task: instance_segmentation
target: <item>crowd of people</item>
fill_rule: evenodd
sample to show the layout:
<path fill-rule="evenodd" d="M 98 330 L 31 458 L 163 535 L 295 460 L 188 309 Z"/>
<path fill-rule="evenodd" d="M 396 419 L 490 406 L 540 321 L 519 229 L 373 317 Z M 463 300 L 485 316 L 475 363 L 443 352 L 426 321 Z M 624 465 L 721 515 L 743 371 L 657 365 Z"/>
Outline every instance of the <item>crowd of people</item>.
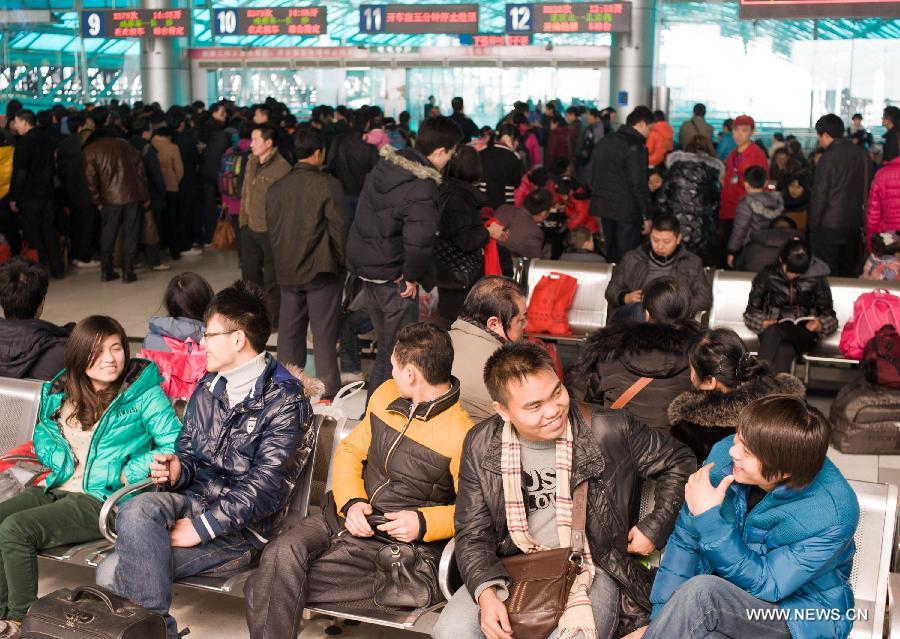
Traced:
<path fill-rule="evenodd" d="M 295 637 L 306 605 L 373 598 L 379 606 L 422 607 L 440 602 L 436 565 L 445 542 L 453 537 L 463 587 L 448 601 L 433 636 L 511 639 L 542 603 L 527 595 L 513 558 L 571 547 L 570 579 L 547 632 L 560 637 L 847 636 L 852 618 L 849 578 L 859 508 L 851 488 L 826 456 L 830 423 L 805 401 L 805 387 L 789 373 L 794 359 L 838 328 L 826 276 L 859 274 L 864 239 L 872 249 L 865 273 L 888 276 L 899 253 L 895 106 L 884 109 L 888 135 L 882 166 L 873 164 L 859 121 L 847 134 L 839 116 L 828 114 L 816 124 L 821 151 L 812 168 L 800 169 L 786 137 L 769 162 L 749 116 L 737 116 L 717 142 L 700 104 L 676 134 L 664 113 L 637 106 L 618 127 L 616 112 L 519 104 L 493 128 L 478 130 L 456 97 L 451 118 L 431 113 L 413 132 L 406 112 L 395 122 L 377 108 L 320 107 L 303 123 L 274 101 L 241 109 L 228 102 L 169 109 L 140 104 L 35 113 L 12 104 L 6 126 L 15 145 L 1 229 L 16 258 L 0 266 L 0 375 L 45 379 L 33 445 L 48 476 L 0 505 L 0 637 L 15 637 L 37 595 L 37 550 L 99 538 L 96 521 L 104 500 L 117 489 L 148 476 L 166 490 L 134 496 L 118 510 L 116 546 L 96 570 L 98 583 L 165 617 L 169 639 L 180 636 L 171 608 L 173 581 L 193 575 L 229 573 L 259 561 L 245 588 L 247 625 L 253 639 Z M 67 254 L 76 268 L 100 268 L 101 280 L 134 280 L 140 246 L 147 266 L 162 270 L 161 249 L 173 260 L 201 252 L 226 222 L 235 232 L 242 279 L 217 293 L 199 273 L 173 277 L 136 358 L 115 318 L 94 315 L 63 327 L 40 320 L 51 277 L 64 277 Z M 528 340 L 526 293 L 510 275 L 516 257 L 615 262 L 607 296 L 610 323 L 588 337 L 575 365 L 564 371 L 541 344 Z M 347 379 L 367 378 L 367 411 L 332 459 L 333 487 L 322 513 L 299 518 L 287 510 L 295 480 L 314 457 L 313 405 L 330 401 Z M 704 265 L 757 269 L 744 318 L 761 339 L 758 356 L 728 329 L 703 329 L 697 319 L 713 302 Z M 364 377 L 358 337 L 374 331 L 376 355 Z M 420 322 L 420 291 L 437 291 L 437 314 Z M 640 516 L 641 483 L 655 481 L 655 506 Z M 787 615 L 753 619 L 734 611 L 778 607 Z M 656 576 L 639 558 L 666 548 Z M 317 381 L 304 375 L 311 329 Z M 808 609 L 851 611 L 828 619 L 798 614 Z M 265 350 L 273 331 L 278 331 L 277 358 Z"/>

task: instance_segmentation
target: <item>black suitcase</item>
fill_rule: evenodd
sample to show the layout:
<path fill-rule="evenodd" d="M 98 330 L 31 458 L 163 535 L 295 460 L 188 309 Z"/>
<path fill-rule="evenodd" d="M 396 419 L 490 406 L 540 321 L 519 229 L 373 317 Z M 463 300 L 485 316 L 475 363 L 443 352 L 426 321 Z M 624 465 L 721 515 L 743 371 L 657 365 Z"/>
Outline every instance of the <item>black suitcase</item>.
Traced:
<path fill-rule="evenodd" d="M 41 598 L 32 605 L 23 622 L 19 639 L 166 639 L 166 625 L 162 616 L 147 610 L 125 598 L 99 586 L 82 586 L 72 589 L 60 589 Z"/>

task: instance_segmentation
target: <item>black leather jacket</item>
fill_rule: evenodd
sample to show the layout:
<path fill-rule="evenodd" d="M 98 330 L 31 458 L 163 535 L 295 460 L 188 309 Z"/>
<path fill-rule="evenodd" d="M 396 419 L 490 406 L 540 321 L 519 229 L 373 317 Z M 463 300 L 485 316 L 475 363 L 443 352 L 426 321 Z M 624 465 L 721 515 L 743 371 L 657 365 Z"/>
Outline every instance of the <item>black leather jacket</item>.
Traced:
<path fill-rule="evenodd" d="M 673 528 L 684 498 L 684 487 L 688 477 L 696 468 L 696 461 L 688 448 L 667 435 L 658 433 L 636 421 L 625 412 L 593 407 L 592 425 L 587 427 L 574 403 L 570 412 L 573 435 L 572 488 L 588 480 L 587 537 L 595 566 L 607 572 L 616 582 L 628 608 L 639 607 L 643 612 L 625 628 L 621 603 L 619 635 L 646 623 L 650 612 L 649 591 L 651 578 L 647 569 L 629 556 L 626 549 L 628 531 L 634 524 L 658 547 L 663 547 Z M 470 594 L 485 582 L 510 579 L 499 558 L 519 553 L 507 529 L 500 465 L 503 422 L 498 415 L 481 423 L 470 431 L 464 443 L 455 516 L 456 562 Z M 638 522 L 641 477 L 656 480 L 654 510 Z"/>
<path fill-rule="evenodd" d="M 251 395 L 230 409 L 224 397 L 226 380 L 210 372 L 200 381 L 186 409 L 183 428 L 176 444 L 176 452 L 181 464 L 181 473 L 172 490 L 192 495 L 206 504 L 206 511 L 192 521 L 203 542 L 242 530 L 248 542 L 259 548 L 267 542 L 284 515 L 284 506 L 301 471 L 310 460 L 312 451 L 311 407 L 300 382 L 272 357 L 267 355 L 267 365 Z"/>
<path fill-rule="evenodd" d="M 745 325 L 759 334 L 763 331 L 762 323 L 766 320 L 776 320 L 809 316 L 816 316 L 824 326 L 819 336 L 828 336 L 837 329 L 838 323 L 834 309 L 830 287 L 826 279 L 829 272 L 827 265 L 817 258 L 813 258 L 809 268 L 806 273 L 793 280 L 789 280 L 781 266 L 780 262 L 767 266 L 754 277 L 750 294 L 744 315 Z"/>
<path fill-rule="evenodd" d="M 815 170 L 809 213 L 808 227 L 811 233 L 821 228 L 828 229 L 857 229 L 863 224 L 867 186 L 873 177 L 866 151 L 847 138 L 835 139 L 824 152 Z M 822 233 L 829 233 L 823 229 Z"/>

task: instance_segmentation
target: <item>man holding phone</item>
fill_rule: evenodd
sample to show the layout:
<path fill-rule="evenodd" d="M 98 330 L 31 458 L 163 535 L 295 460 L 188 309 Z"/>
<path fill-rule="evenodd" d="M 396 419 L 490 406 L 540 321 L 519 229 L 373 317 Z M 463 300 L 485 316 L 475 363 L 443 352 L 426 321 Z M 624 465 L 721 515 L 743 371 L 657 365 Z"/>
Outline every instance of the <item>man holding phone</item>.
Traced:
<path fill-rule="evenodd" d="M 418 320 L 417 286 L 428 273 L 434 239 L 439 224 L 438 187 L 442 180 L 441 172 L 449 161 L 463 137 L 459 127 L 449 118 L 439 116 L 426 119 L 421 124 L 414 148 L 396 151 L 388 145 L 379 152 L 383 158 L 368 176 L 360 196 L 355 217 L 347 241 L 348 269 L 363 281 L 364 306 L 377 332 L 378 351 L 369 379 L 369 397 L 391 374 L 390 358 L 399 328 Z"/>

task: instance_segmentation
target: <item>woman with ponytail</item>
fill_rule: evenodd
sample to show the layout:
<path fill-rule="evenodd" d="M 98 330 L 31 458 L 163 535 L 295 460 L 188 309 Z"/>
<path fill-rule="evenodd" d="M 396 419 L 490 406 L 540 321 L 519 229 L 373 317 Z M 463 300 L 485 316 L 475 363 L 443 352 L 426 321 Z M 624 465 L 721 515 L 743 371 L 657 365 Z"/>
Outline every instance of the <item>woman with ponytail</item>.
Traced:
<path fill-rule="evenodd" d="M 729 329 L 711 329 L 693 343 L 688 352 L 693 390 L 682 393 L 669 405 L 668 412 L 672 434 L 693 449 L 699 463 L 705 460 L 714 444 L 735 432 L 738 416 L 742 409 L 755 400 L 772 394 L 789 395 L 805 398 L 805 388 L 800 379 L 785 373 L 772 373 L 767 364 L 748 352 L 744 343 L 736 333 Z"/>

